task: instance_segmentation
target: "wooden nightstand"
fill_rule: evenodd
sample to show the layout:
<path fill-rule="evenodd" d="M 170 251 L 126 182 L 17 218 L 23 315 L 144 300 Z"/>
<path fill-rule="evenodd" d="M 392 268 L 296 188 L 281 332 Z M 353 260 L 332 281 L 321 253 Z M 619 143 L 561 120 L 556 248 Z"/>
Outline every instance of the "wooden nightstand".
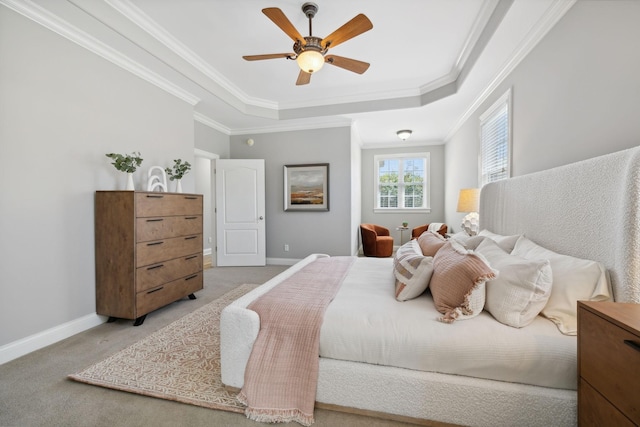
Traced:
<path fill-rule="evenodd" d="M 578 417 L 580 426 L 636 426 L 640 424 L 640 304 L 605 302 L 588 302 L 578 301 Z"/>

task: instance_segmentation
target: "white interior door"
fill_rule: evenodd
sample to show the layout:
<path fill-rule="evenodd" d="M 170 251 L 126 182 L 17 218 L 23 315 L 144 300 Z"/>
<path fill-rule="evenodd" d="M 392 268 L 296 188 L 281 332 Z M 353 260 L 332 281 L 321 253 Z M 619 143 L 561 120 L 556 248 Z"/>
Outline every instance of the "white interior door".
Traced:
<path fill-rule="evenodd" d="M 264 266 L 266 262 L 265 223 L 265 202 L 264 159 L 217 159 L 215 171 L 216 183 L 216 206 L 217 218 L 216 222 L 217 266 Z"/>

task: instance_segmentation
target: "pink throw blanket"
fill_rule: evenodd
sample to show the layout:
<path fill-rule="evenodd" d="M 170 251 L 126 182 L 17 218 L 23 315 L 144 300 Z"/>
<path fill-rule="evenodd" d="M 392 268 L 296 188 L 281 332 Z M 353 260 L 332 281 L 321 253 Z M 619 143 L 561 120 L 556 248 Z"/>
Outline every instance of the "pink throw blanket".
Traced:
<path fill-rule="evenodd" d="M 285 422 L 294 421 L 309 427 L 314 421 L 313 415 L 319 366 L 319 338 L 323 317 L 327 307 L 339 289 L 353 261 L 354 257 L 330 257 L 317 259 L 250 304 L 248 308 L 258 313 L 260 320 L 260 330 L 245 370 L 244 386 L 237 398 L 247 406 L 245 413 L 248 418 L 262 422 Z"/>

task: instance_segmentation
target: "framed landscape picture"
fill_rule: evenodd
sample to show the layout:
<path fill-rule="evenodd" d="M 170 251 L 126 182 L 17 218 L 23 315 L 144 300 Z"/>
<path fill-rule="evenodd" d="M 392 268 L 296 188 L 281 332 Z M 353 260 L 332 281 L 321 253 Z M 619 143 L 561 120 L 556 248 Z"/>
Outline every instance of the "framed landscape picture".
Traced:
<path fill-rule="evenodd" d="M 321 163 L 323 164 L 284 165 L 284 211 L 329 211 L 329 163 Z"/>

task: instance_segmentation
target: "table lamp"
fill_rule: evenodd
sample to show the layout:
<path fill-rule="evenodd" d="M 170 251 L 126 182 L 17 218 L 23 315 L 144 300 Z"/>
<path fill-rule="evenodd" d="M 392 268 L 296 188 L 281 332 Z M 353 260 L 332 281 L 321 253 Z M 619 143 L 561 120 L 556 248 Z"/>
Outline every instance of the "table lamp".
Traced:
<path fill-rule="evenodd" d="M 457 208 L 457 212 L 464 212 L 469 213 L 462 219 L 461 228 L 470 236 L 478 235 L 479 227 L 479 216 L 477 212 L 479 209 L 479 205 L 480 189 L 474 188 L 468 188 L 460 190 Z"/>

